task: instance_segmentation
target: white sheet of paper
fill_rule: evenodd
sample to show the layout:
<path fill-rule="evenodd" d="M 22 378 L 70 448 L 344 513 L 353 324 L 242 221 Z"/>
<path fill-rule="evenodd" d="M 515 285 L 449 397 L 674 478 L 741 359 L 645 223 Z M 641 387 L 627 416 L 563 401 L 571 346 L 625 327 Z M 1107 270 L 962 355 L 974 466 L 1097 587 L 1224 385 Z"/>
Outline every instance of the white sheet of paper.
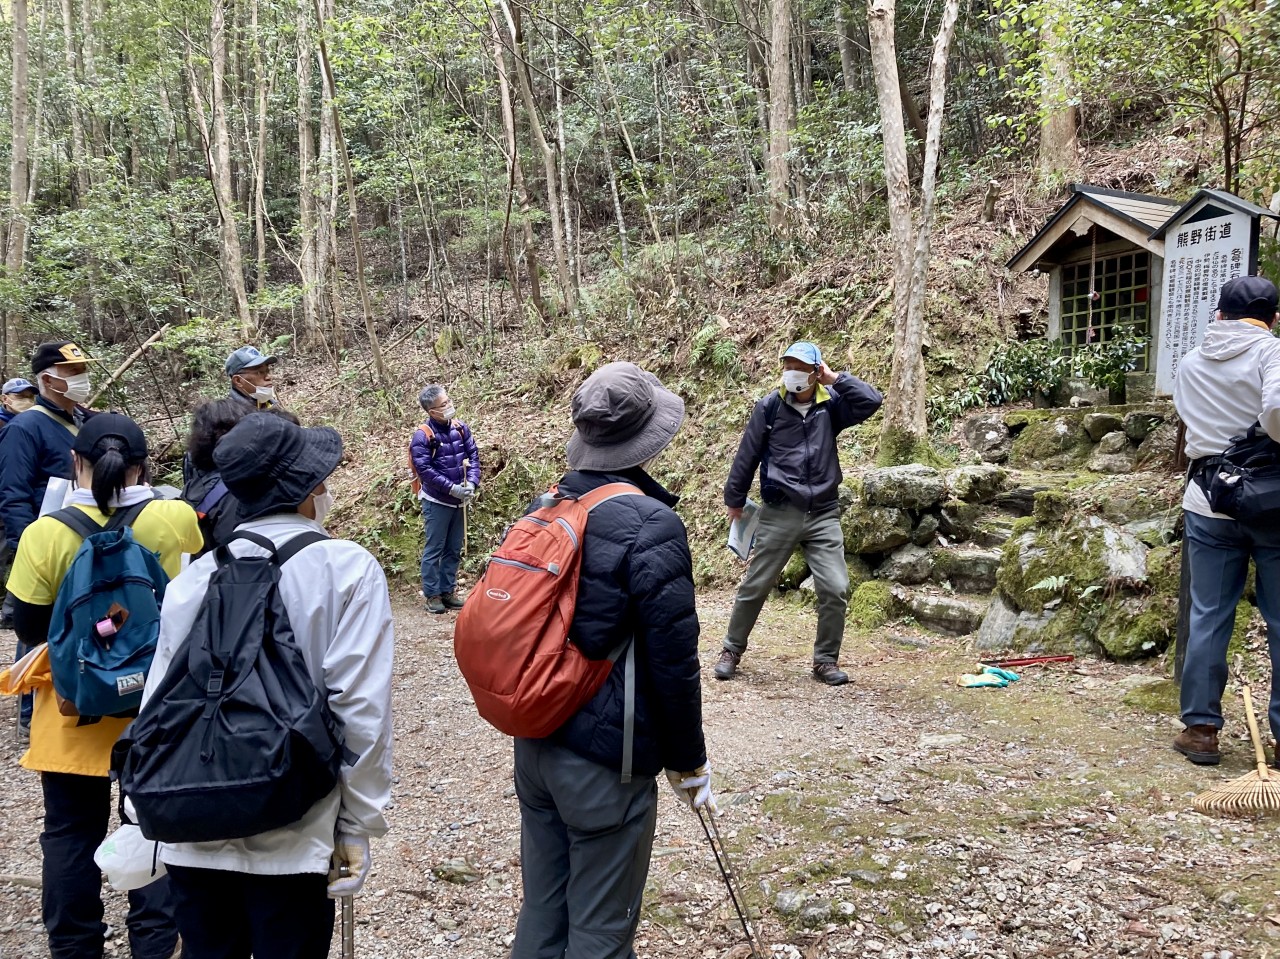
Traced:
<path fill-rule="evenodd" d="M 43 516 L 64 508 L 72 490 L 72 485 L 70 479 L 58 478 L 50 478 L 46 488 L 46 492 L 41 504 L 38 515 Z"/>
<path fill-rule="evenodd" d="M 754 545 L 760 520 L 760 506 L 748 498 L 745 504 L 740 518 L 731 522 L 727 543 L 728 548 L 741 560 L 747 561 Z"/>

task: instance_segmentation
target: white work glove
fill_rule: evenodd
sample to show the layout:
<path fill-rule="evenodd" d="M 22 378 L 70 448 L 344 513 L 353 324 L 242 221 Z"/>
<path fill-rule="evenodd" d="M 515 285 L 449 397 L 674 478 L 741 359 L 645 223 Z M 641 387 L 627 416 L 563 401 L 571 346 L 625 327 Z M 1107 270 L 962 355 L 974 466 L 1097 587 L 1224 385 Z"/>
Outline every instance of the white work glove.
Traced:
<path fill-rule="evenodd" d="M 465 501 L 469 497 L 465 486 L 461 484 L 456 484 L 451 487 L 450 492 L 453 497 Z"/>
<path fill-rule="evenodd" d="M 470 504 L 475 498 L 478 492 L 477 487 L 469 481 L 462 483 L 463 495 L 462 496 L 464 503 Z"/>
<path fill-rule="evenodd" d="M 329 898 L 335 899 L 358 894 L 366 881 L 371 865 L 371 855 L 368 837 L 339 833 L 336 838 L 334 851 L 328 876 L 329 882 L 327 889 Z M 339 870 L 344 864 L 350 872 L 347 877 L 341 878 Z"/>
<path fill-rule="evenodd" d="M 705 763 L 693 772 L 678 772 L 671 770 L 664 771 L 668 780 L 679 799 L 693 809 L 707 809 L 714 814 L 719 811 L 711 788 L 711 772 L 709 763 Z"/>

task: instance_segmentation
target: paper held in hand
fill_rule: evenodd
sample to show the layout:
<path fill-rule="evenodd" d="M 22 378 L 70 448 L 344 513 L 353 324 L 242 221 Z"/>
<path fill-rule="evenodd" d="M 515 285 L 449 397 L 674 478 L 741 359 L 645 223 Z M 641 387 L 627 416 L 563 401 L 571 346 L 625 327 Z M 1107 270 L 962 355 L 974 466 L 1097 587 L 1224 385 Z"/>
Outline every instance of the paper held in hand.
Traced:
<path fill-rule="evenodd" d="M 760 506 L 748 498 L 745 504 L 740 518 L 731 522 L 727 542 L 728 547 L 740 560 L 747 561 L 754 546 L 760 520 Z"/>

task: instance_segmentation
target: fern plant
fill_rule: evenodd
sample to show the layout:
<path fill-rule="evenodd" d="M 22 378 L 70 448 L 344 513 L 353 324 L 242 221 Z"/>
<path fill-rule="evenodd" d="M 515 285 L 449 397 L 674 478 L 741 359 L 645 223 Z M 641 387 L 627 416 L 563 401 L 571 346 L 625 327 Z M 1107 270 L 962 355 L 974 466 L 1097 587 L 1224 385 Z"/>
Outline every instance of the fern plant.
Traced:
<path fill-rule="evenodd" d="M 736 376 L 740 370 L 740 361 L 738 345 L 734 340 L 726 336 L 718 322 L 712 321 L 700 328 L 693 336 L 690 348 L 690 360 L 693 365 L 709 365 L 713 370 L 729 376 Z"/>

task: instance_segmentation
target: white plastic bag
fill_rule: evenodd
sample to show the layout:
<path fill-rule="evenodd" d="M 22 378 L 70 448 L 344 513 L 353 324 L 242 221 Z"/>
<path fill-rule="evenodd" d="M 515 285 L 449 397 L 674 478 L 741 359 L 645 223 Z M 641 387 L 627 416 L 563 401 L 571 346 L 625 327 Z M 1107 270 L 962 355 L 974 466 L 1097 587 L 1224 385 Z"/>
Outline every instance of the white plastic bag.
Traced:
<path fill-rule="evenodd" d="M 157 854 L 159 843 L 146 839 L 137 825 L 124 824 L 103 840 L 94 855 L 94 860 L 105 875 L 110 885 L 118 891 L 128 891 L 148 885 L 166 874 L 166 867 Z"/>

